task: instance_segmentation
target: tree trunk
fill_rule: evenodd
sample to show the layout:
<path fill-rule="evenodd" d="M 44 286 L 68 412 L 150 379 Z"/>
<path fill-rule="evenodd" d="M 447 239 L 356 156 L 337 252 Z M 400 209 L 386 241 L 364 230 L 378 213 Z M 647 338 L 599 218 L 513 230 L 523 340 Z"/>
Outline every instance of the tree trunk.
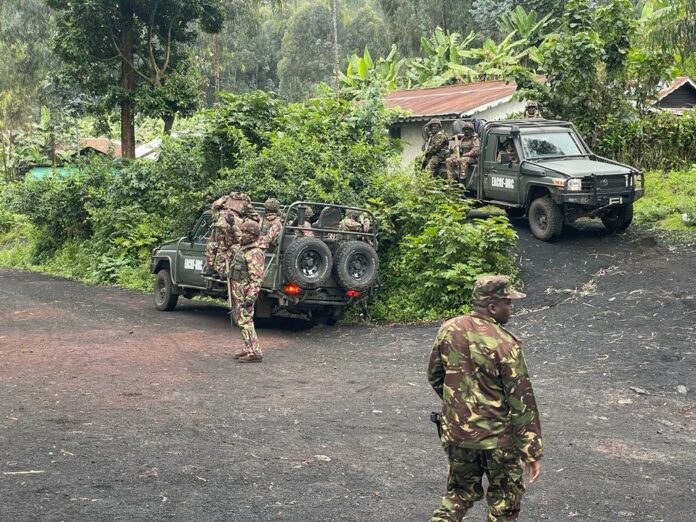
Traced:
<path fill-rule="evenodd" d="M 135 86 L 135 73 L 133 69 L 134 57 L 133 13 L 132 7 L 128 1 L 120 2 L 121 26 L 121 51 L 122 55 L 121 72 L 121 87 L 123 91 L 120 103 L 121 107 L 121 136 L 122 158 L 135 159 L 135 144 L 134 103 L 132 97 Z"/>
<path fill-rule="evenodd" d="M 170 136 L 173 126 L 175 119 L 175 115 L 163 115 L 162 119 L 164 123 L 164 129 L 163 131 L 165 135 Z"/>

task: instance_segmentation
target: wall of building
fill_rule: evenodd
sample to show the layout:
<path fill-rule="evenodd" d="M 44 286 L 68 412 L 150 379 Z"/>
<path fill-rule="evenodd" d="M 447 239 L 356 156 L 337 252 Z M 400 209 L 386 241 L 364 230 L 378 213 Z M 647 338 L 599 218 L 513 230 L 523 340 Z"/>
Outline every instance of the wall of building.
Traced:
<path fill-rule="evenodd" d="M 402 166 L 406 166 L 416 158 L 422 151 L 423 142 L 422 131 L 425 121 L 417 122 L 404 122 L 396 125 L 400 126 L 401 134 L 401 139 L 403 143 Z M 504 119 L 510 114 L 524 111 L 525 101 L 508 101 L 479 112 L 472 112 L 466 116 L 485 119 L 489 121 Z M 451 136 L 452 134 L 452 126 L 453 120 L 443 120 L 443 129 Z"/>

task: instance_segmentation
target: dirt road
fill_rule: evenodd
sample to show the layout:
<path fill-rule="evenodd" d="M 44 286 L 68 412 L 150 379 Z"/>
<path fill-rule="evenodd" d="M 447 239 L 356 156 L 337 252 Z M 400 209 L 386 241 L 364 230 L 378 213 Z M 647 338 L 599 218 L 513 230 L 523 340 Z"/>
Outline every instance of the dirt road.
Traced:
<path fill-rule="evenodd" d="M 229 355 L 241 340 L 229 328 L 224 308 L 183 301 L 173 313 L 156 312 L 149 297 L 117 289 L 89 287 L 65 280 L 0 268 L 0 521 L 168 520 L 243 521 L 425 521 L 443 491 L 447 464 L 427 414 L 439 406 L 425 379 L 425 367 L 436 325 L 384 327 L 317 327 L 277 322 L 259 330 L 266 361 L 263 365 L 239 365 Z M 532 239 L 523 224 L 519 224 L 522 274 L 528 297 L 509 326 L 523 338 L 543 421 L 546 449 L 542 478 L 528 490 L 521 520 L 694 521 L 696 416 L 695 384 L 696 256 L 693 245 L 670 246 L 643 232 L 610 237 L 597 227 L 567 233 L 560 242 L 548 245 Z M 484 520 L 484 506 L 478 506 L 466 520 Z"/>

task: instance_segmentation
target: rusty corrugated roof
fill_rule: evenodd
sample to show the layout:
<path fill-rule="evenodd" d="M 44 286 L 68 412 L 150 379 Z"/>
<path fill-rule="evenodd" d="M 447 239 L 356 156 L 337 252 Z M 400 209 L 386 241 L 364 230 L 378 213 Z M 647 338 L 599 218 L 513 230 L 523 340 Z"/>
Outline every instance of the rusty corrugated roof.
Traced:
<path fill-rule="evenodd" d="M 104 137 L 98 138 L 84 138 L 80 139 L 80 148 L 91 148 L 100 152 L 106 155 L 112 154 L 116 157 L 120 157 L 122 152 L 121 147 L 121 142 Z"/>
<path fill-rule="evenodd" d="M 391 108 L 399 108 L 410 113 L 411 118 L 426 118 L 438 116 L 455 115 L 497 102 L 502 102 L 516 91 L 517 87 L 514 82 L 507 83 L 503 81 L 485 81 L 476 83 L 452 85 L 437 88 L 395 91 L 389 94 L 386 99 L 386 107 Z"/>

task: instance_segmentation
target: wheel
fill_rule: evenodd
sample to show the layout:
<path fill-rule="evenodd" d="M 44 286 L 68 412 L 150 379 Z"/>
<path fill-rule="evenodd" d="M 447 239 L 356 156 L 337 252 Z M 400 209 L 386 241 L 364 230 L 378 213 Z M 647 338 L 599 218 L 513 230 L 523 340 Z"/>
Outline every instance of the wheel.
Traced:
<path fill-rule="evenodd" d="M 162 269 L 157 274 L 157 278 L 155 283 L 154 298 L 157 309 L 161 311 L 170 311 L 174 309 L 177 303 L 179 295 L 174 293 L 170 273 L 168 269 Z"/>
<path fill-rule="evenodd" d="M 601 217 L 602 222 L 607 229 L 612 232 L 621 232 L 626 230 L 631 223 L 633 218 L 633 208 L 632 203 L 628 205 L 615 207 L 608 213 Z"/>
<path fill-rule="evenodd" d="M 534 200 L 530 206 L 528 214 L 530 227 L 532 232 L 535 237 L 543 241 L 549 241 L 561 234 L 563 225 L 563 216 L 561 211 L 557 205 L 553 202 L 549 196 L 544 196 Z"/>
<path fill-rule="evenodd" d="M 331 274 L 332 260 L 332 255 L 327 245 L 319 239 L 314 237 L 301 237 L 293 240 L 285 251 L 283 259 L 283 266 L 286 279 L 291 283 L 306 289 L 313 289 L 321 287 L 327 280 Z"/>
<path fill-rule="evenodd" d="M 340 244 L 336 251 L 334 266 L 334 273 L 336 280 L 341 287 L 347 290 L 356 290 L 361 291 L 368 290 L 375 282 L 378 276 L 379 260 L 376 252 L 372 246 L 367 243 L 360 241 L 345 241 Z"/>

